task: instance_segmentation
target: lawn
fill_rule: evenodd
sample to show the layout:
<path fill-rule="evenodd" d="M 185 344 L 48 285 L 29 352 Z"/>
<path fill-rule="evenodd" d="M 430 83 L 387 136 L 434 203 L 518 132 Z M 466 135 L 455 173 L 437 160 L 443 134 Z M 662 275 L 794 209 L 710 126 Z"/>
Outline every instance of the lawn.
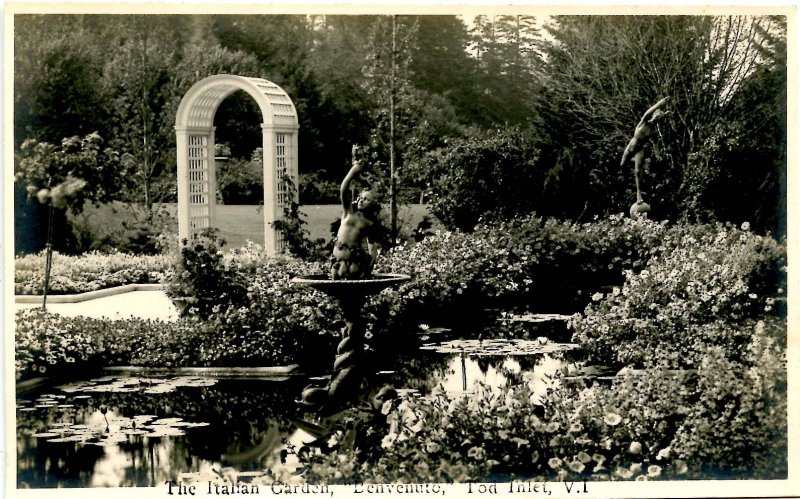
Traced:
<path fill-rule="evenodd" d="M 248 240 L 264 245 L 264 222 L 261 207 L 257 205 L 217 205 L 217 225 L 221 235 L 227 242 L 227 248 L 235 248 L 243 246 Z M 81 224 L 91 227 L 93 232 L 106 234 L 118 227 L 121 222 L 132 218 L 131 211 L 126 205 L 117 202 L 97 207 L 88 204 L 80 216 Z M 320 238 L 327 239 L 331 237 L 330 225 L 341 215 L 341 207 L 337 203 L 328 205 L 304 205 L 300 207 L 301 214 L 307 223 L 305 226 L 312 240 Z M 411 232 L 429 212 L 428 206 L 423 204 L 400 205 L 398 215 L 401 232 Z M 165 208 L 174 218 L 174 223 L 169 226 L 177 233 L 177 204 L 166 204 Z"/>

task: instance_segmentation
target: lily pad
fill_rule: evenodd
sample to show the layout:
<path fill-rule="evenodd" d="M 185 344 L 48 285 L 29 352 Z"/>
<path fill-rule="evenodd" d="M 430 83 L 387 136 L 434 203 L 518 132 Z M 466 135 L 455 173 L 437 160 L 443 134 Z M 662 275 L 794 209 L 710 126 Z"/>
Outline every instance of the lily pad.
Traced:
<path fill-rule="evenodd" d="M 160 394 L 172 392 L 179 388 L 198 387 L 206 387 L 216 385 L 217 379 L 187 376 L 181 376 L 169 378 L 129 377 L 118 377 L 108 376 L 81 383 L 73 383 L 60 386 L 59 389 L 68 393 L 118 393 L 141 392 L 152 394 Z M 86 394 L 81 396 L 88 397 Z"/>
<path fill-rule="evenodd" d="M 467 355 L 476 357 L 485 356 L 524 356 L 542 354 L 570 350 L 578 348 L 576 344 L 550 342 L 545 338 L 538 338 L 534 340 L 512 339 L 479 340 L 461 339 L 438 343 L 430 343 L 424 345 L 419 349 L 433 351 L 439 353 L 463 353 Z"/>

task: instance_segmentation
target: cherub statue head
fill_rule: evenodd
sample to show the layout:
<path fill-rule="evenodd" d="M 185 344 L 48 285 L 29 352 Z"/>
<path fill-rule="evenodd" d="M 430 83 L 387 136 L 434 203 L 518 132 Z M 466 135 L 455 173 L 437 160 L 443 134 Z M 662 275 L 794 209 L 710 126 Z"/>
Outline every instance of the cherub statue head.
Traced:
<path fill-rule="evenodd" d="M 376 193 L 370 188 L 364 188 L 354 202 L 354 210 L 363 212 L 366 215 L 372 217 L 376 216 L 380 211 L 381 207 L 379 199 Z"/>

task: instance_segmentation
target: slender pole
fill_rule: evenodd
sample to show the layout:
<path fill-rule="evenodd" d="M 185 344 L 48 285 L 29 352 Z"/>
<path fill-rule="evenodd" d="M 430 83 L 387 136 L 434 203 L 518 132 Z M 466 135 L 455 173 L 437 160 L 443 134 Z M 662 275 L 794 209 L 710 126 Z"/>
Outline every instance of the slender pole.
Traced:
<path fill-rule="evenodd" d="M 390 175 L 391 233 L 391 241 L 392 245 L 396 245 L 397 233 L 397 193 L 395 155 L 395 102 L 396 80 L 396 33 L 397 29 L 396 22 L 397 15 L 392 15 L 392 37 L 391 60 L 390 99 Z"/>
<path fill-rule="evenodd" d="M 462 378 L 462 388 L 465 393 L 467 390 L 467 386 L 466 363 L 466 357 L 465 352 L 462 348 L 461 356 Z"/>
<path fill-rule="evenodd" d="M 49 208 L 47 237 L 46 248 L 46 257 L 45 276 L 43 288 L 43 293 L 42 310 L 46 311 L 46 305 L 52 262 L 52 243 L 53 221 L 54 207 L 51 201 Z"/>

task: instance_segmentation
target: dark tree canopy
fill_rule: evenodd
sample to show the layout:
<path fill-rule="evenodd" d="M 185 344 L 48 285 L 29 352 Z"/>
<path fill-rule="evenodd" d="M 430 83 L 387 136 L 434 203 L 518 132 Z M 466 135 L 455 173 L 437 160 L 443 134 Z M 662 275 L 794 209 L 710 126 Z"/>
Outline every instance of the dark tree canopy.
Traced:
<path fill-rule="evenodd" d="M 635 196 L 631 165 L 620 167 L 620 156 L 644 110 L 666 95 L 672 97 L 669 110 L 647 152 L 643 191 L 653 206 L 652 217 L 674 219 L 748 221 L 760 230 L 785 231 L 786 137 L 786 18 L 778 16 L 563 16 L 551 18 L 484 14 L 470 19 L 453 15 L 397 16 L 394 79 L 396 155 L 401 199 L 414 200 L 434 182 L 425 166 L 432 156 L 450 157 L 455 143 L 489 141 L 500 129 L 516 126 L 536 148 L 537 182 L 531 187 L 538 213 L 568 219 L 626 211 Z M 27 138 L 59 145 L 64 138 L 99 132 L 108 146 L 134 159 L 118 168 L 125 179 L 112 198 L 146 207 L 175 198 L 174 114 L 184 93 L 197 81 L 212 74 L 229 73 L 266 78 L 282 86 L 294 100 L 300 118 L 300 173 L 329 189 L 349 169 L 351 144 L 365 145 L 377 186 L 388 183 L 392 16 L 301 15 L 15 15 L 14 144 L 17 150 Z M 231 158 L 247 165 L 254 150 L 261 145 L 259 113 L 251 99 L 239 92 L 222 102 L 216 117 L 217 139 L 228 146 Z M 238 179 L 254 180 L 241 171 L 227 180 L 230 192 L 236 192 Z M 319 199 L 328 196 L 317 189 L 301 188 Z M 504 174 L 488 166 L 480 171 Z"/>

